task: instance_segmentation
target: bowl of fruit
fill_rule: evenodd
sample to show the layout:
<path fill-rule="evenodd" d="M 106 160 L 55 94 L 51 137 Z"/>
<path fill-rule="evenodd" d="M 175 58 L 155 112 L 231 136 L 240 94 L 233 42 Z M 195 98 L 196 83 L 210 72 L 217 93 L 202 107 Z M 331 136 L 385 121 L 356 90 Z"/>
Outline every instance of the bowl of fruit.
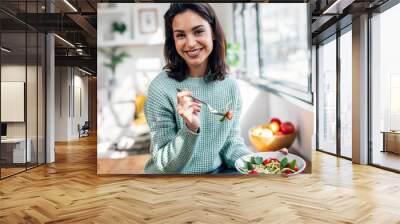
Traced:
<path fill-rule="evenodd" d="M 294 125 L 290 122 L 282 122 L 277 118 L 272 118 L 269 123 L 261 125 L 254 127 L 249 130 L 249 137 L 250 141 L 256 150 L 260 152 L 271 151 L 276 151 L 282 148 L 289 148 L 293 143 L 296 137 L 296 131 Z"/>

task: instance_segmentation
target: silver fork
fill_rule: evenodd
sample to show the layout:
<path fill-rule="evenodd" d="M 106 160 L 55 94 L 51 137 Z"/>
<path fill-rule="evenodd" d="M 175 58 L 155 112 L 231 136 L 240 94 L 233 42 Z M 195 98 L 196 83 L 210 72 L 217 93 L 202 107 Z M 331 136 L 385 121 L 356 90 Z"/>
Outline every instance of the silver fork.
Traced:
<path fill-rule="evenodd" d="M 190 96 L 192 99 L 198 101 L 203 104 L 207 106 L 207 107 L 210 112 L 210 113 L 215 114 L 221 116 L 226 116 L 226 113 L 222 112 L 221 112 L 217 110 L 207 103 L 195 97 L 191 96 Z M 181 89 L 177 88 L 178 93 L 179 92 L 184 91 Z"/>

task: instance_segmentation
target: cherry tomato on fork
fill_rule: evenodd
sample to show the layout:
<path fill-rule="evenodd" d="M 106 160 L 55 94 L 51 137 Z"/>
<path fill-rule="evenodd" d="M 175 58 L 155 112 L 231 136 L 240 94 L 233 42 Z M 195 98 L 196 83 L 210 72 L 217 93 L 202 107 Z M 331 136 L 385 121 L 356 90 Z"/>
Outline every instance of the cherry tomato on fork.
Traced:
<path fill-rule="evenodd" d="M 232 111 L 228 111 L 225 116 L 227 116 L 225 117 L 229 120 L 232 120 L 233 116 L 233 112 Z"/>

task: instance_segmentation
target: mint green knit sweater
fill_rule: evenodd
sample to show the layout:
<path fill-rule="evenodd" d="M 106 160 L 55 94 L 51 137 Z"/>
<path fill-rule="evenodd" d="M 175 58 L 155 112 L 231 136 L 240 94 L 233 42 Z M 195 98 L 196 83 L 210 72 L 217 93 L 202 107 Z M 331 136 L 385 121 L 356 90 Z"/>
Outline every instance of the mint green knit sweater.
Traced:
<path fill-rule="evenodd" d="M 158 174 L 194 174 L 210 172 L 225 163 L 229 167 L 233 167 L 236 160 L 242 156 L 251 153 L 240 136 L 238 123 L 240 115 L 241 103 L 240 93 L 237 85 L 234 79 L 228 77 L 221 81 L 214 81 L 207 84 L 203 78 L 194 78 L 190 77 L 181 82 L 168 77 L 166 73 L 162 71 L 151 83 L 148 92 L 148 97 L 145 107 L 145 113 L 151 132 L 151 157 L 145 167 L 145 173 Z M 233 119 L 220 122 L 221 117 L 210 113 L 205 105 L 202 106 L 200 116 L 201 124 L 199 133 L 194 133 L 187 128 L 182 117 L 180 117 L 176 109 L 177 105 L 177 88 L 191 90 L 194 96 L 209 103 L 213 107 L 220 110 L 224 110 L 227 105 L 232 104 L 230 109 L 234 111 Z"/>

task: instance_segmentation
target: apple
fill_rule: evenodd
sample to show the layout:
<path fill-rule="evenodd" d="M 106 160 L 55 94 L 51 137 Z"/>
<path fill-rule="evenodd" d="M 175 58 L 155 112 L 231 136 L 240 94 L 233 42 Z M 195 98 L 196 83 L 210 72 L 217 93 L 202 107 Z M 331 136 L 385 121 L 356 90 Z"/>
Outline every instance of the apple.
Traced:
<path fill-rule="evenodd" d="M 269 124 L 269 129 L 271 129 L 271 130 L 274 134 L 280 131 L 280 124 L 277 122 L 273 122 Z"/>
<path fill-rule="evenodd" d="M 290 122 L 285 122 L 281 124 L 280 127 L 281 131 L 285 134 L 290 134 L 294 132 L 295 130 L 295 129 L 294 125 Z"/>
<path fill-rule="evenodd" d="M 270 123 L 277 122 L 279 126 L 280 125 L 281 125 L 282 122 L 281 122 L 279 118 L 271 118 Z"/>

